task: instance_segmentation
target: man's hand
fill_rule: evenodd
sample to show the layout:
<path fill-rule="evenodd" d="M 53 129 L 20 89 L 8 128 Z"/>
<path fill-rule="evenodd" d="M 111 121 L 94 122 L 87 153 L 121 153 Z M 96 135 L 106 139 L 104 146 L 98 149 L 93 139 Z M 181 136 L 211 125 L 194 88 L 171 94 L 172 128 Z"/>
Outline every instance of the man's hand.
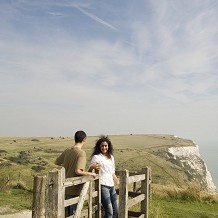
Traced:
<path fill-rule="evenodd" d="M 93 176 L 94 178 L 98 175 L 94 172 L 88 172 L 89 177 L 90 176 Z"/>

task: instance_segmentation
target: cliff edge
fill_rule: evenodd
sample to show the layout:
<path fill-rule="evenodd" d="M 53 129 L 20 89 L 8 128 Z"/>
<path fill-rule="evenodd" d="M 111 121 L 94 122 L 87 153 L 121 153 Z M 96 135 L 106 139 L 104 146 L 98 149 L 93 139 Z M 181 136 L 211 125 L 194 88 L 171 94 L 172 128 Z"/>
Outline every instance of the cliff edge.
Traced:
<path fill-rule="evenodd" d="M 204 187 L 206 192 L 212 193 L 216 193 L 216 187 L 213 182 L 211 174 L 208 169 L 206 164 L 200 155 L 199 148 L 199 146 L 193 143 L 194 145 L 195 146 L 177 147 L 172 147 L 168 148 L 168 156 L 170 161 L 175 163 L 176 165 L 184 167 L 187 176 L 191 182 L 195 182 L 195 181 L 201 184 L 201 187 Z"/>

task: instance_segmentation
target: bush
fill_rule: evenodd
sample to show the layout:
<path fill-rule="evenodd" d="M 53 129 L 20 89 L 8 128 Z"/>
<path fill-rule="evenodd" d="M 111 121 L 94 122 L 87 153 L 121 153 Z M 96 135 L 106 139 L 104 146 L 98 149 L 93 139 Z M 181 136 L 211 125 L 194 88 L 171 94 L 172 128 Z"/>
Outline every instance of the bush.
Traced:
<path fill-rule="evenodd" d="M 3 192 L 9 191 L 12 187 L 11 183 L 10 182 L 10 178 L 8 177 L 2 177 L 4 178 L 0 178 L 0 191 Z"/>
<path fill-rule="evenodd" d="M 27 190 L 28 190 L 28 189 L 24 183 L 23 182 L 19 182 L 11 187 L 14 189 Z"/>

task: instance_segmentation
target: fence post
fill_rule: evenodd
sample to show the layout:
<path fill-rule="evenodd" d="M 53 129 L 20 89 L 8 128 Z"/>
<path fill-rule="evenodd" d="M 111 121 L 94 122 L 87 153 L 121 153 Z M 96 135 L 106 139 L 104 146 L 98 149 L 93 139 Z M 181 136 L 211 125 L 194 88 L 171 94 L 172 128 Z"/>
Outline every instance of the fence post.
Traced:
<path fill-rule="evenodd" d="M 136 186 L 136 182 L 134 182 L 133 185 L 133 192 L 137 192 Z"/>
<path fill-rule="evenodd" d="M 141 193 L 145 194 L 145 198 L 141 203 L 141 211 L 145 216 L 143 217 L 148 218 L 148 214 L 149 198 L 149 176 L 150 178 L 149 168 L 143 168 L 142 171 L 143 174 L 145 174 L 145 180 L 142 180 L 141 183 Z"/>
<path fill-rule="evenodd" d="M 45 218 L 45 197 L 46 179 L 46 175 L 37 175 L 34 177 L 33 194 L 32 211 L 32 218 Z"/>
<path fill-rule="evenodd" d="M 65 180 L 65 170 L 62 166 L 61 168 L 55 169 L 49 172 L 48 171 L 47 178 L 46 199 L 46 208 L 45 212 L 46 214 L 46 218 L 64 218 L 65 216 L 64 204 L 65 196 L 65 189 L 63 185 L 63 184 Z"/>
<path fill-rule="evenodd" d="M 151 172 L 151 168 L 149 168 L 149 199 L 153 198 L 152 197 L 151 183 L 152 181 Z"/>
<path fill-rule="evenodd" d="M 92 190 L 93 182 L 91 179 L 89 187 L 89 192 L 88 207 L 88 217 L 91 218 L 92 218 Z"/>
<path fill-rule="evenodd" d="M 100 179 L 99 177 L 96 181 L 95 179 L 95 191 L 98 191 L 98 194 L 96 198 L 95 199 L 95 204 L 97 205 L 98 209 L 95 213 L 96 218 L 101 218 L 101 188 Z"/>
<path fill-rule="evenodd" d="M 119 212 L 118 217 L 121 218 L 127 218 L 128 216 L 128 185 L 129 171 L 127 170 L 123 170 L 125 171 L 120 171 L 120 179 L 119 196 Z"/>

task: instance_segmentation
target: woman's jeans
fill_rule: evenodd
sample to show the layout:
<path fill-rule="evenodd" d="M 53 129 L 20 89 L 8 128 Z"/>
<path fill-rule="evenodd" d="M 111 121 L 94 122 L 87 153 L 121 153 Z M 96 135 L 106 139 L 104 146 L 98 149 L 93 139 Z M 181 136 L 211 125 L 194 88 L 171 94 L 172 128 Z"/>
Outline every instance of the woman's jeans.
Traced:
<path fill-rule="evenodd" d="M 103 207 L 105 211 L 105 213 L 104 218 L 108 218 L 117 217 L 118 213 L 118 209 L 117 196 L 114 186 L 112 187 L 107 186 L 103 185 L 101 185 L 101 199 Z"/>

